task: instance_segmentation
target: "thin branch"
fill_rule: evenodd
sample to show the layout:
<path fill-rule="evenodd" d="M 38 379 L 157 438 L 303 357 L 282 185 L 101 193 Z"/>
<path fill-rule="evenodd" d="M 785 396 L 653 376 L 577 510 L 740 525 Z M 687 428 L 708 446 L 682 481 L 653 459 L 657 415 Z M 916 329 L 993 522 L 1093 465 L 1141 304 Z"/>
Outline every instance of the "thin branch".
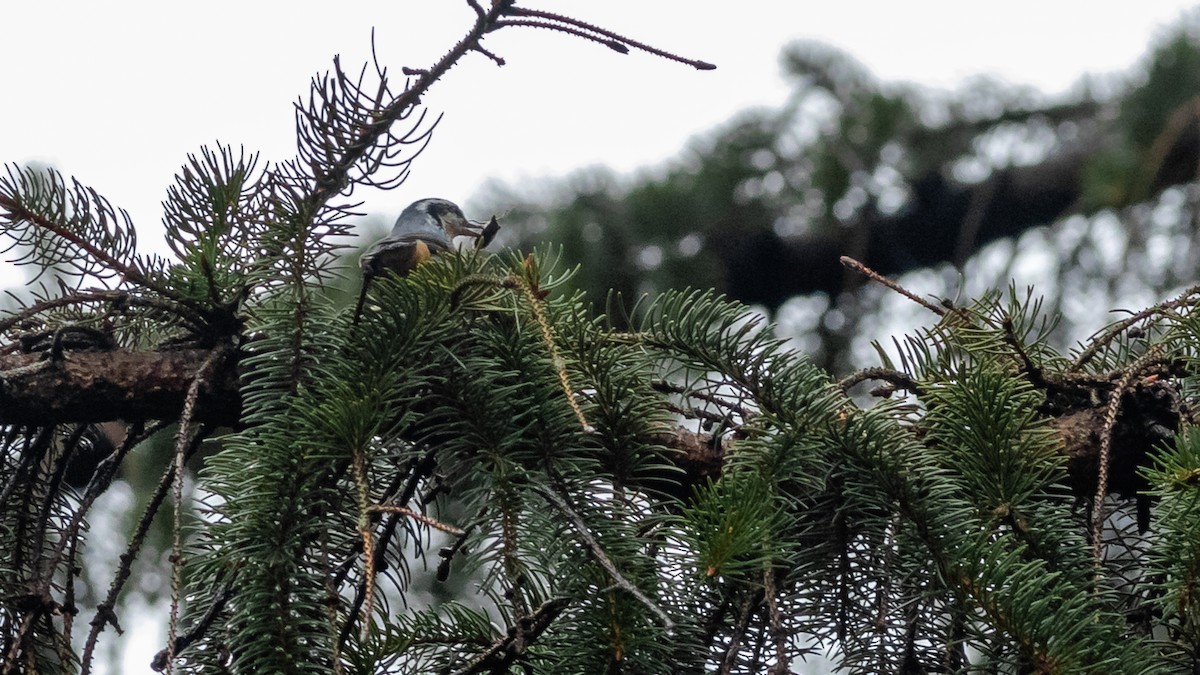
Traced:
<path fill-rule="evenodd" d="M 734 424 L 733 419 L 728 415 L 724 415 L 716 413 L 696 407 L 682 407 L 669 402 L 665 404 L 667 409 L 686 418 L 691 419 L 700 420 L 703 430 L 710 430 L 712 425 L 722 425 L 732 427 Z"/>
<path fill-rule="evenodd" d="M 1082 351 L 1068 370 L 1068 372 L 1079 370 L 1098 354 L 1100 350 L 1126 330 L 1138 323 L 1155 315 L 1184 306 L 1195 300 L 1195 296 L 1200 295 L 1200 284 L 1189 288 L 1175 298 L 1142 310 L 1111 326 L 1098 337 L 1092 340 L 1090 345 Z"/>
<path fill-rule="evenodd" d="M 498 66 L 502 66 L 506 65 L 505 59 L 499 56 L 480 45 L 475 45 L 474 50 L 479 53 L 490 59 Z"/>
<path fill-rule="evenodd" d="M 723 408 L 739 416 L 744 420 L 749 420 L 754 416 L 754 412 L 737 403 L 732 401 L 725 397 L 698 389 L 694 387 L 686 387 L 663 380 L 656 380 L 651 382 L 651 388 L 662 393 L 674 393 L 701 400 Z"/>
<path fill-rule="evenodd" d="M 1108 489 L 1108 479 L 1110 464 L 1110 452 L 1114 430 L 1120 412 L 1122 400 L 1125 392 L 1135 377 L 1142 373 L 1144 368 L 1156 360 L 1163 348 L 1163 343 L 1156 343 L 1140 357 L 1128 366 L 1120 379 L 1109 394 L 1103 425 L 1100 435 L 1100 445 L 1098 453 L 1098 464 L 1095 493 L 1093 497 L 1091 517 L 1091 527 L 1093 562 L 1098 579 L 1100 572 L 1102 550 L 1101 539 L 1104 518 L 1103 508 Z"/>
<path fill-rule="evenodd" d="M 109 269 L 118 274 L 127 282 L 145 288 L 194 310 L 203 313 L 203 308 L 191 299 L 178 293 L 172 289 L 154 282 L 133 265 L 129 265 L 111 255 L 104 249 L 94 242 L 88 241 L 61 224 L 48 219 L 30 210 L 22 203 L 5 194 L 0 194 L 0 206 L 8 211 L 7 218 L 13 221 L 27 221 L 47 231 L 79 248 Z"/>
<path fill-rule="evenodd" d="M 620 572 L 591 533 L 590 529 L 580 516 L 558 495 L 543 486 L 532 484 L 531 488 L 546 499 L 568 519 L 576 533 L 588 548 L 592 555 L 611 577 L 617 587 L 634 597 L 657 617 L 664 628 L 669 631 L 674 629 L 675 623 L 662 609 L 642 592 L 638 587 L 627 580 Z"/>
<path fill-rule="evenodd" d="M 581 21 L 564 15 L 538 10 L 513 7 L 508 14 L 515 16 L 527 16 L 539 18 L 572 26 L 580 30 L 606 37 L 623 44 L 669 60 L 691 66 L 699 70 L 714 70 L 716 66 L 707 62 L 685 58 L 626 37 L 598 26 Z"/>
<path fill-rule="evenodd" d="M 856 385 L 867 380 L 880 380 L 888 383 L 899 389 L 903 389 L 917 395 L 922 393 L 921 387 L 912 377 L 905 373 L 882 367 L 873 367 L 859 370 L 839 380 L 838 387 L 844 392 Z"/>
<path fill-rule="evenodd" d="M 176 470 L 175 462 L 171 462 L 163 473 L 155 490 L 148 501 L 132 537 L 123 554 L 119 557 L 120 562 L 104 601 L 97 606 L 96 613 L 90 623 L 91 628 L 87 637 L 81 659 L 81 674 L 86 675 L 90 672 L 92 658 L 100 632 L 109 624 L 113 625 L 119 634 L 123 633 L 115 610 L 118 597 L 131 575 L 132 565 L 149 532 L 152 522 L 173 484 Z M 189 458 L 197 451 L 201 443 L 211 431 L 211 427 L 206 427 L 192 438 L 186 454 Z"/>
<path fill-rule="evenodd" d="M 427 526 L 453 536 L 462 536 L 464 531 L 458 528 L 402 506 L 385 504 L 369 506 L 366 510 L 368 514 L 384 513 L 398 514 L 409 518 Z"/>
<path fill-rule="evenodd" d="M 731 636 L 729 645 L 724 655 L 719 673 L 726 675 L 733 673 L 737 663 L 737 657 L 742 645 L 742 641 L 746 638 L 750 623 L 756 604 L 754 597 L 747 597 L 741 608 L 734 632 Z"/>
<path fill-rule="evenodd" d="M 160 672 L 167 668 L 172 654 L 178 654 L 203 637 L 229 601 L 233 596 L 232 586 L 227 584 L 222 586 L 214 600 L 201 618 L 190 630 L 176 638 L 174 642 L 166 648 L 157 652 L 151 663 L 151 667 L 155 672 Z"/>
<path fill-rule="evenodd" d="M 431 86 L 476 45 L 504 13 L 505 3 L 497 2 L 488 11 L 477 15 L 474 24 L 463 38 L 446 54 L 429 68 L 420 70 L 414 82 L 379 111 L 371 121 L 359 128 L 357 137 L 326 171 L 315 176 L 311 190 L 304 199 L 308 213 L 317 213 L 320 207 L 345 189 L 350 183 L 350 171 L 388 131 L 393 123 L 403 118 L 421 99 Z"/>
<path fill-rule="evenodd" d="M 490 648 L 461 670 L 457 671 L 454 675 L 472 675 L 482 673 L 508 673 L 513 663 L 521 659 L 528 649 L 569 605 L 569 598 L 555 598 L 545 602 L 529 615 L 518 618 L 517 625 L 510 627 L 507 635 L 494 643 Z"/>
<path fill-rule="evenodd" d="M 786 675 L 790 672 L 788 655 L 787 650 L 788 634 L 785 628 L 781 610 L 778 603 L 775 575 L 775 571 L 768 566 L 763 572 L 764 586 L 763 590 L 768 609 L 771 639 L 774 643 L 776 660 L 773 666 L 767 671 L 768 675 Z"/>
<path fill-rule="evenodd" d="M 413 463 L 400 494 L 392 503 L 396 505 L 405 505 L 414 497 L 420 484 L 434 469 L 436 453 L 434 448 L 430 448 L 422 458 Z M 338 646 L 339 653 L 346 648 L 366 599 L 366 581 L 365 576 L 358 584 L 353 597 L 347 619 L 340 632 Z M 382 566 L 387 548 L 401 519 L 398 514 L 392 514 L 384 524 L 375 544 L 375 551 L 370 566 L 377 569 Z M 345 564 L 332 579 L 335 586 L 340 586 L 353 567 L 357 555 L 362 549 L 363 541 L 357 537 Z"/>
<path fill-rule="evenodd" d="M 530 27 L 547 29 L 567 34 L 600 44 L 622 54 L 628 54 L 629 50 L 627 46 L 619 41 L 603 37 L 566 25 L 542 21 L 523 19 L 508 19 L 497 22 L 497 28 L 509 26 L 516 27 Z"/>
<path fill-rule="evenodd" d="M 939 316 L 944 316 L 949 312 L 948 308 L 937 305 L 917 296 L 901 286 L 896 282 L 876 272 L 860 262 L 847 256 L 843 256 L 839 259 L 844 266 L 902 295 Z"/>
<path fill-rule="evenodd" d="M 1030 381 L 1036 386 L 1043 389 L 1047 388 L 1049 384 L 1041 367 L 1034 363 L 1024 346 L 1018 338 L 1011 317 L 1005 316 L 1002 322 L 1004 340 L 1010 345 L 1020 360 L 1024 371 L 1029 377 Z"/>
<path fill-rule="evenodd" d="M 170 611 L 168 627 L 167 673 L 173 672 L 178 621 L 178 615 L 182 592 L 183 543 L 182 524 L 183 496 L 183 479 L 189 446 L 191 445 L 200 390 L 212 374 L 215 367 L 233 347 L 227 344 L 215 348 L 197 371 L 187 392 L 177 432 L 174 456 L 174 478 L 172 485 L 173 519 L 172 526 L 173 532 Z"/>

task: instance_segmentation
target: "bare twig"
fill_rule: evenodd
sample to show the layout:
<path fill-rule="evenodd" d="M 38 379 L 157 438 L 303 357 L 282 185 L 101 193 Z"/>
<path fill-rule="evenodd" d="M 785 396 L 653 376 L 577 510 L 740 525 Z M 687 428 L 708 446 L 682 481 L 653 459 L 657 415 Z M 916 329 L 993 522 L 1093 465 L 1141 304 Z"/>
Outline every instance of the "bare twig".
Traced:
<path fill-rule="evenodd" d="M 151 668 L 157 672 L 161 672 L 168 667 L 173 654 L 179 654 L 204 635 L 228 602 L 233 596 L 232 587 L 227 584 L 222 586 L 213 602 L 198 622 L 187 632 L 179 636 L 167 647 L 157 652 L 151 663 Z"/>
<path fill-rule="evenodd" d="M 78 539 L 78 533 L 93 503 L 110 486 L 123 459 L 130 450 L 165 427 L 169 423 L 160 421 L 145 430 L 138 428 L 127 430 L 125 438 L 119 447 L 97 465 L 80 501 L 53 554 L 48 557 L 46 569 L 51 571 L 59 564 L 67 543 Z"/>
<path fill-rule="evenodd" d="M 1135 313 L 1111 326 L 1099 336 L 1093 339 L 1087 348 L 1082 351 L 1068 370 L 1068 372 L 1079 370 L 1098 354 L 1102 349 L 1123 332 L 1138 323 L 1152 316 L 1178 308 L 1196 300 L 1196 296 L 1200 295 L 1200 285 L 1189 288 L 1175 298 L 1158 304 Z"/>
<path fill-rule="evenodd" d="M 674 393 L 701 400 L 727 410 L 739 416 L 744 420 L 749 420 L 754 416 L 754 412 L 726 397 L 693 387 L 686 387 L 663 380 L 656 380 L 651 383 L 651 387 L 656 391 L 664 393 Z"/>
<path fill-rule="evenodd" d="M 1006 315 L 1002 322 L 1004 339 L 1012 348 L 1020 360 L 1024 371 L 1034 385 L 1044 389 L 1049 385 L 1042 368 L 1035 364 L 1022 343 L 1017 337 L 1012 319 Z"/>
<path fill-rule="evenodd" d="M 462 536 L 465 532 L 458 528 L 402 506 L 385 504 L 383 505 L 372 505 L 367 508 L 367 512 L 371 514 L 378 513 L 389 513 L 402 515 L 439 531 L 455 536 Z"/>
<path fill-rule="evenodd" d="M 948 312 L 948 308 L 937 305 L 917 296 L 901 286 L 896 282 L 876 272 L 860 262 L 847 256 L 843 256 L 839 259 L 843 265 L 900 294 L 939 316 L 945 316 Z"/>
<path fill-rule="evenodd" d="M 782 613 L 778 603 L 775 575 L 775 570 L 767 566 L 763 572 L 764 585 L 763 590 L 765 600 L 767 604 L 771 638 L 775 647 L 775 662 L 768 671 L 768 675 L 786 675 L 790 672 L 787 648 L 789 636 L 784 625 Z"/>
<path fill-rule="evenodd" d="M 740 609 L 739 616 L 728 646 L 723 658 L 721 667 L 718 672 L 722 675 L 729 675 L 733 673 L 737 663 L 737 657 L 743 641 L 747 636 L 749 625 L 757 605 L 754 597 L 746 597 Z"/>
<path fill-rule="evenodd" d="M 168 627 L 167 663 L 166 672 L 171 673 L 173 669 L 182 587 L 183 547 L 182 522 L 183 498 L 183 478 L 189 447 L 192 442 L 194 420 L 201 387 L 232 346 L 223 345 L 213 350 L 197 372 L 186 396 L 177 433 L 174 456 L 174 478 L 172 488 L 173 514 L 173 532 L 170 617 Z"/>
<path fill-rule="evenodd" d="M 574 392 L 566 367 L 566 363 L 558 349 L 553 333 L 553 329 L 546 315 L 542 298 L 543 292 L 533 286 L 528 279 L 513 277 L 514 284 L 528 302 L 535 322 L 538 326 L 550 357 L 552 366 L 556 372 L 565 400 L 575 416 L 582 430 L 588 431 L 590 427 Z M 528 271 L 532 257 L 528 257 L 525 264 Z"/>
<path fill-rule="evenodd" d="M 699 70 L 714 70 L 716 66 L 706 62 L 682 57 L 677 55 L 628 38 L 609 30 L 563 15 L 540 10 L 512 7 L 508 14 L 515 16 L 524 16 L 533 17 L 573 27 L 579 31 L 604 37 L 619 44 L 628 46 L 676 62 L 691 66 Z M 556 29 L 567 32 L 563 26 L 557 26 Z M 604 42 L 596 37 L 589 37 L 594 41 Z"/>
<path fill-rule="evenodd" d="M 885 381 L 899 389 L 903 389 L 919 396 L 922 392 L 919 384 L 910 376 L 902 372 L 880 367 L 872 367 L 859 370 L 845 377 L 838 382 L 839 388 L 844 392 L 864 381 L 872 379 Z"/>

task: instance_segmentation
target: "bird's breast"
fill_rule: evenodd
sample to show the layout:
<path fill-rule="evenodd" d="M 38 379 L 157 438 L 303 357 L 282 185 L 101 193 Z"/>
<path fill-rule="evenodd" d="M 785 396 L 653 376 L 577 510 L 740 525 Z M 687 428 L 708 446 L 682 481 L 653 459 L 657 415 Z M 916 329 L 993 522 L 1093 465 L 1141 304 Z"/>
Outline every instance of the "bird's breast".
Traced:
<path fill-rule="evenodd" d="M 425 241 L 419 239 L 414 242 L 412 254 L 414 259 L 413 267 L 428 260 L 432 254 L 429 247 Z"/>

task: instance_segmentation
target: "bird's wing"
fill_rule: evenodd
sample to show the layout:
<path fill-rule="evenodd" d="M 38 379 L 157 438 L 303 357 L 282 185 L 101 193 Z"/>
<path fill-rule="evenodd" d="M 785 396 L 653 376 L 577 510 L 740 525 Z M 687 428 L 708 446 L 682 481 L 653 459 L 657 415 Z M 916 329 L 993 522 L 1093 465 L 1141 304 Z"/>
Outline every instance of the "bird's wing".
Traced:
<path fill-rule="evenodd" d="M 411 270 L 434 254 L 452 249 L 448 239 L 417 234 L 383 240 L 360 259 L 364 275 L 378 276 L 389 270 L 400 276 L 406 276 Z"/>

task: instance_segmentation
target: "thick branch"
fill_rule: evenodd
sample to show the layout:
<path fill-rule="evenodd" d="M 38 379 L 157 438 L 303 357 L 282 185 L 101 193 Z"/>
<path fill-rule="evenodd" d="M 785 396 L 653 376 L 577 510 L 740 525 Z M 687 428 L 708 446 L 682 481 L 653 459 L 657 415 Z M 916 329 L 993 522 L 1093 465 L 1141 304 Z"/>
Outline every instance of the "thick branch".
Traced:
<path fill-rule="evenodd" d="M 980 183 L 964 184 L 947 177 L 942 167 L 911 179 L 912 200 L 897 213 L 865 212 L 855 227 L 824 228 L 801 237 L 784 238 L 765 223 L 735 222 L 712 237 L 711 246 L 724 265 L 725 290 L 734 300 L 776 308 L 792 297 L 820 292 L 833 297 L 844 291 L 847 278 L 839 267 L 839 256 L 850 255 L 882 274 L 894 277 L 916 269 L 957 261 L 994 241 L 1017 237 L 1032 228 L 1049 225 L 1074 212 L 1086 212 L 1085 186 L 1088 169 L 1107 149 L 1102 138 L 1065 147 L 1038 164 L 1012 166 L 998 170 Z M 1200 102 L 1184 111 L 1194 116 L 1176 124 L 1178 131 L 1166 135 L 1148 170 L 1151 174 L 1135 197 L 1148 200 L 1168 187 L 1196 180 L 1200 157 Z M 1124 207 L 1127 202 L 1104 205 L 1108 207 Z"/>
<path fill-rule="evenodd" d="M 0 357 L 0 424 L 43 426 L 65 422 L 91 423 L 122 419 L 128 421 L 178 418 L 182 410 L 187 390 L 210 352 L 195 349 L 157 352 L 133 352 L 121 350 L 104 352 L 64 352 L 61 358 L 51 358 L 48 353 L 15 354 Z M 231 358 L 220 365 L 200 393 L 197 420 L 207 423 L 229 425 L 237 423 L 241 408 L 235 360 Z"/>
<path fill-rule="evenodd" d="M 120 419 L 129 421 L 180 418 L 187 390 L 210 351 L 193 349 L 163 352 L 64 352 L 63 358 L 54 360 L 41 353 L 0 356 L 0 424 L 43 425 L 58 423 L 92 423 Z M 1109 491 L 1129 495 L 1144 487 L 1136 472 L 1151 446 L 1170 436 L 1179 425 L 1179 397 L 1169 379 L 1150 379 L 1131 388 L 1117 425 L 1112 453 L 1114 471 Z M 638 486 L 682 500 L 690 499 L 695 487 L 721 475 L 726 449 L 708 435 L 677 428 L 644 440 L 666 447 L 670 468 L 640 477 Z M 1068 458 L 1069 482 L 1081 495 L 1095 484 L 1102 414 L 1098 408 L 1077 408 L 1047 411 L 1062 441 L 1062 454 Z M 196 419 L 200 423 L 237 426 L 241 413 L 236 359 L 230 357 L 215 370 L 201 391 Z"/>

